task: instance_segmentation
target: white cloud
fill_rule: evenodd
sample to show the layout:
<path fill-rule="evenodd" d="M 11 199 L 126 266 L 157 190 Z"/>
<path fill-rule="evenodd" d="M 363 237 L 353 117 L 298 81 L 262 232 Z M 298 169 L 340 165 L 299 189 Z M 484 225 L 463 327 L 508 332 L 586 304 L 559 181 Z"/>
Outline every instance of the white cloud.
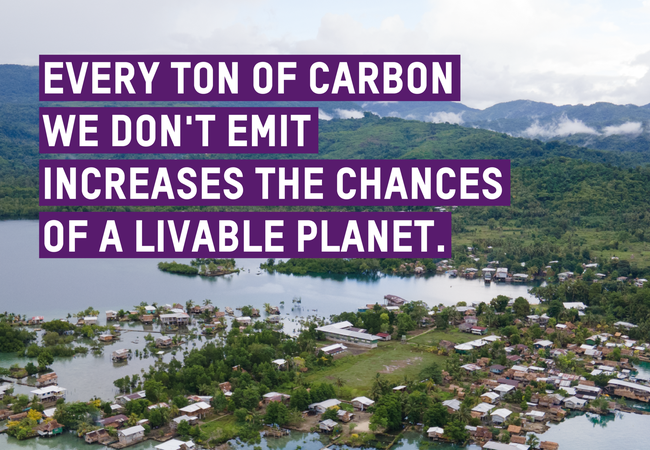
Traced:
<path fill-rule="evenodd" d="M 642 56 L 648 52 L 647 26 L 650 15 L 650 2 L 622 2 L 549 0 L 542 2 L 531 0 L 449 0 L 402 2 L 332 0 L 320 3 L 292 1 L 244 0 L 233 2 L 222 0 L 189 0 L 185 2 L 166 0 L 115 0 L 107 7 L 100 3 L 77 0 L 59 2 L 32 0 L 27 2 L 5 2 L 0 19 L 0 41 L 15 44 L 0 46 L 0 63 L 38 64 L 38 54 L 112 54 L 116 53 L 225 54 L 460 54 L 462 59 L 462 102 L 470 106 L 484 108 L 499 102 L 524 99 L 560 104 L 593 103 L 599 101 L 641 104 L 650 103 L 650 58 Z"/>
<path fill-rule="evenodd" d="M 638 122 L 629 122 L 616 126 L 610 126 L 604 127 L 603 132 L 604 136 L 617 135 L 627 134 L 634 135 L 641 134 L 643 131 L 642 123 Z"/>
<path fill-rule="evenodd" d="M 362 111 L 354 110 L 335 109 L 335 111 L 339 116 L 342 119 L 360 119 L 364 117 L 364 113 Z"/>
<path fill-rule="evenodd" d="M 556 123 L 541 126 L 537 120 L 522 133 L 523 136 L 533 138 L 547 138 L 568 136 L 574 134 L 588 134 L 599 135 L 598 131 L 588 126 L 578 119 L 570 119 L 566 116 L 562 116 L 560 120 Z"/>
<path fill-rule="evenodd" d="M 435 113 L 431 113 L 425 117 L 425 121 L 436 123 L 443 123 L 447 122 L 451 124 L 460 124 L 464 123 L 462 118 L 463 112 L 459 113 L 447 112 L 439 112 Z"/>
<path fill-rule="evenodd" d="M 323 120 L 328 121 L 333 119 L 333 116 L 330 115 L 323 111 L 324 110 L 319 109 L 319 114 L 318 116 L 319 120 Z"/>

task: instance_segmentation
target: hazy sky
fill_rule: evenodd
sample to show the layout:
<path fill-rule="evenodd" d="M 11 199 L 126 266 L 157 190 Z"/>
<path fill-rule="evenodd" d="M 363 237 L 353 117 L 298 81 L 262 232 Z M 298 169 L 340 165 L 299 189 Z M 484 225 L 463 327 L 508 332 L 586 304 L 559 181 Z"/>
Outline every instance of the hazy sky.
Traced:
<path fill-rule="evenodd" d="M 355 0 L 299 1 L 230 0 L 140 1 L 135 0 L 102 2 L 82 0 L 0 0 L 0 63 L 37 65 L 39 54 L 81 53 L 182 54 L 268 54 L 272 53 L 333 54 L 347 53 L 370 54 L 460 54 L 462 62 L 462 102 L 470 106 L 483 108 L 499 102 L 524 99 L 560 104 L 593 103 L 599 101 L 643 105 L 650 102 L 650 0 L 617 2 L 609 1 L 512 0 L 366 1 Z"/>

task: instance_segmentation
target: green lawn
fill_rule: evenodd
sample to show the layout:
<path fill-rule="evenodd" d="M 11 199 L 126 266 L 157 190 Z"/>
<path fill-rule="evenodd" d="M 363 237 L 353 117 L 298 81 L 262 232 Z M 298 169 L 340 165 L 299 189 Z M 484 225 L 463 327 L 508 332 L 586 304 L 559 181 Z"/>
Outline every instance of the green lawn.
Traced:
<path fill-rule="evenodd" d="M 236 418 L 232 415 L 228 415 L 210 421 L 200 425 L 201 430 L 210 436 L 210 438 L 215 438 L 219 440 L 229 439 L 235 436 L 239 433 L 239 427 L 235 424 Z"/>
<path fill-rule="evenodd" d="M 307 373 L 306 382 L 325 382 L 334 383 L 339 377 L 343 380 L 346 387 L 352 389 L 351 395 L 367 395 L 377 372 L 381 372 L 383 377 L 395 382 L 401 382 L 406 375 L 410 380 L 417 379 L 419 373 L 425 365 L 435 362 L 444 366 L 445 357 L 421 351 L 409 344 L 403 344 L 397 341 L 380 343 L 378 347 L 360 355 L 352 355 L 344 357 L 335 361 L 333 366 L 324 368 L 320 370 Z"/>
<path fill-rule="evenodd" d="M 463 343 L 478 339 L 480 336 L 473 335 L 468 333 L 463 333 L 455 329 L 454 330 L 442 331 L 435 330 L 427 333 L 416 336 L 408 341 L 411 344 L 416 344 L 424 346 L 431 346 L 435 341 L 436 345 L 440 340 L 447 340 L 457 344 Z"/>

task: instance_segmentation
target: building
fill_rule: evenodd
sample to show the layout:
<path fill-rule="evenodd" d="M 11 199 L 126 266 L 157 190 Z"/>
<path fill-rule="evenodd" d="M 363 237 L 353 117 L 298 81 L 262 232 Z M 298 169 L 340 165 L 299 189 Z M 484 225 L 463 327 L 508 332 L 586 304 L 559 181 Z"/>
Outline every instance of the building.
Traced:
<path fill-rule="evenodd" d="M 111 358 L 113 362 L 121 361 L 125 361 L 131 358 L 132 357 L 131 352 L 129 349 L 119 349 L 113 352 Z"/>
<path fill-rule="evenodd" d="M 494 424 L 501 424 L 505 422 L 507 419 L 512 413 L 513 412 L 505 408 L 494 410 L 490 415 Z"/>
<path fill-rule="evenodd" d="M 367 347 L 372 348 L 377 347 L 378 337 L 367 333 L 357 331 L 353 331 L 348 328 L 354 328 L 350 322 L 345 321 L 339 323 L 318 327 L 317 330 L 324 333 L 326 339 L 338 342 L 345 342 Z"/>
<path fill-rule="evenodd" d="M 114 336 L 110 334 L 103 334 L 98 337 L 99 341 L 104 342 L 112 342 Z"/>
<path fill-rule="evenodd" d="M 118 313 L 117 311 L 109 310 L 105 312 L 107 322 L 110 321 L 118 320 Z"/>
<path fill-rule="evenodd" d="M 329 355 L 335 355 L 343 352 L 347 350 L 347 349 L 348 348 L 341 344 L 336 344 L 324 347 L 323 347 L 319 350 Z"/>
<path fill-rule="evenodd" d="M 43 387 L 51 385 L 56 385 L 58 382 L 58 377 L 56 373 L 55 372 L 51 372 L 43 375 L 38 378 L 35 383 L 36 387 Z"/>
<path fill-rule="evenodd" d="M 290 399 L 291 395 L 275 392 L 270 392 L 268 393 L 263 395 L 263 399 L 265 404 L 267 404 L 273 401 L 284 402 Z"/>
<path fill-rule="evenodd" d="M 161 348 L 168 348 L 172 346 L 173 342 L 173 341 L 172 337 L 168 336 L 163 336 L 159 338 L 156 338 L 155 343 L 156 347 Z"/>
<path fill-rule="evenodd" d="M 39 401 L 44 402 L 55 401 L 61 398 L 65 398 L 66 394 L 66 389 L 56 386 L 50 386 L 39 389 L 30 391 L 33 395 L 37 397 Z"/>
<path fill-rule="evenodd" d="M 120 414 L 115 416 L 114 416 L 96 420 L 96 424 L 106 428 L 110 427 L 115 428 L 119 428 L 130 419 L 124 414 Z"/>
<path fill-rule="evenodd" d="M 63 425 L 59 424 L 55 419 L 51 421 L 42 423 L 36 427 L 34 429 L 40 437 L 50 437 L 58 435 L 63 433 Z"/>
<path fill-rule="evenodd" d="M 407 303 L 408 302 L 404 299 L 400 297 L 393 295 L 388 294 L 390 295 L 385 295 L 384 298 L 389 306 L 401 306 Z"/>
<path fill-rule="evenodd" d="M 170 426 L 172 429 L 176 429 L 180 423 L 184 421 L 188 422 L 188 424 L 193 425 L 194 425 L 199 421 L 198 417 L 183 415 L 173 419 L 170 423 Z"/>
<path fill-rule="evenodd" d="M 354 408 L 363 411 L 374 404 L 375 402 L 372 400 L 364 396 L 360 396 L 362 397 L 357 397 L 351 400 L 351 402 Z"/>
<path fill-rule="evenodd" d="M 334 406 L 337 406 L 342 402 L 336 399 L 329 399 L 322 402 L 310 404 L 308 407 L 309 410 L 313 410 L 319 413 L 323 413 L 328 409 Z"/>
<path fill-rule="evenodd" d="M 31 324 L 36 325 L 44 323 L 44 316 L 35 316 L 28 320 L 28 322 Z"/>
<path fill-rule="evenodd" d="M 569 397 L 564 399 L 564 406 L 570 409 L 582 409 L 586 406 L 587 402 L 587 400 L 581 399 L 574 396 Z"/>
<path fill-rule="evenodd" d="M 172 440 L 167 441 L 156 446 L 155 447 L 156 450 L 190 450 L 195 448 L 195 444 L 191 440 L 186 442 L 174 439 L 170 439 Z"/>
<path fill-rule="evenodd" d="M 201 419 L 205 418 L 207 415 L 211 414 L 213 410 L 211 405 L 207 403 L 203 402 L 198 402 L 179 409 L 180 413 L 191 417 L 195 417 Z"/>
<path fill-rule="evenodd" d="M 319 428 L 321 431 L 328 432 L 332 432 L 337 425 L 337 421 L 336 423 L 335 421 L 330 419 L 326 419 L 326 420 L 319 422 Z"/>
<path fill-rule="evenodd" d="M 136 426 L 121 430 L 118 431 L 118 440 L 121 445 L 125 445 L 134 443 L 144 440 L 144 435 L 145 429 L 140 425 L 136 425 Z"/>
<path fill-rule="evenodd" d="M 160 314 L 159 318 L 162 325 L 175 325 L 182 326 L 189 324 L 190 320 L 190 316 L 184 312 L 174 312 L 167 314 Z"/>
<path fill-rule="evenodd" d="M 83 318 L 83 323 L 86 325 L 97 325 L 98 319 L 97 317 L 93 316 L 87 316 Z"/>
<path fill-rule="evenodd" d="M 84 437 L 85 442 L 90 444 L 98 442 L 102 444 L 106 444 L 108 442 L 113 441 L 106 429 L 103 428 L 98 430 L 92 431 L 85 434 Z"/>
<path fill-rule="evenodd" d="M 427 431 L 427 436 L 432 439 L 436 440 L 440 438 L 444 435 L 444 429 L 439 427 L 429 427 Z"/>

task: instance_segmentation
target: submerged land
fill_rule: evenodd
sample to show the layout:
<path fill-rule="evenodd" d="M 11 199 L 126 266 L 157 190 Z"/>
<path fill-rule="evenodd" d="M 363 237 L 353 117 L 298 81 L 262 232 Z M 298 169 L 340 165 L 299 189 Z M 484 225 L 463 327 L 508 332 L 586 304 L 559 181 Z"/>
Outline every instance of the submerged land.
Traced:
<path fill-rule="evenodd" d="M 572 411 L 586 411 L 605 416 L 622 412 L 645 413 L 634 405 L 650 402 L 650 381 L 637 374 L 637 364 L 650 360 L 647 329 L 601 314 L 611 291 L 617 301 L 648 298 L 648 287 L 638 280 L 620 280 L 601 266 L 605 276 L 592 279 L 572 273 L 561 281 L 533 289 L 542 303 L 530 304 L 526 299 L 498 296 L 488 303 L 461 302 L 448 308 L 390 295 L 374 304 L 325 318 L 311 317 L 300 322 L 296 333 L 285 331 L 276 306 L 229 308 L 222 311 L 208 300 L 200 303 L 135 305 L 132 310 L 98 312 L 94 307 L 55 321 L 4 313 L 0 320 L 0 350 L 24 356 L 23 363 L 2 370 L 2 376 L 11 383 L 34 384 L 32 395 L 16 394 L 13 385 L 5 384 L 0 413 L 11 439 L 43 438 L 71 430 L 83 440 L 124 448 L 147 439 L 213 449 L 235 438 L 252 443 L 283 436 L 287 430 L 322 433 L 331 444 L 389 449 L 407 429 L 434 441 L 498 448 L 494 443 L 556 449 L 556 444 L 543 439 L 549 424 L 567 420 Z M 66 401 L 64 381 L 48 368 L 56 358 L 76 353 L 101 352 L 104 343 L 123 340 L 125 331 L 138 324 L 154 323 L 157 330 L 143 335 L 147 345 L 142 352 L 112 350 L 111 357 L 118 366 L 145 354 L 155 361 L 139 374 L 113 380 L 120 393 L 113 398 L 89 398 L 83 401 Z M 446 267 L 447 276 L 459 276 L 455 261 L 438 261 L 436 267 Z M 460 270 L 460 276 L 485 276 L 492 268 L 485 266 L 478 272 Z M 558 275 L 547 269 L 549 280 Z M 159 357 L 171 353 L 168 363 Z M 585 302 L 575 300 L 580 291 Z M 296 297 L 285 306 L 301 301 Z"/>

